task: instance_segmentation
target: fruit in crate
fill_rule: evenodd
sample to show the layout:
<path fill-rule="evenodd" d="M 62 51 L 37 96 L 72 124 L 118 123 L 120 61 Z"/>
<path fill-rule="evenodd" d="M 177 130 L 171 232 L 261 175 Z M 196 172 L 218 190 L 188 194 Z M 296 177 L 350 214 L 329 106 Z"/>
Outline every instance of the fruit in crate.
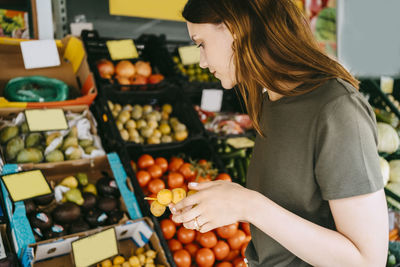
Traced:
<path fill-rule="evenodd" d="M 218 82 L 219 80 L 211 73 L 210 73 L 208 69 L 203 69 L 198 65 L 200 64 L 183 65 L 180 58 L 178 56 L 174 56 L 173 59 L 174 63 L 176 64 L 176 68 L 179 70 L 182 75 L 187 77 L 190 83 L 191 82 Z"/>
<path fill-rule="evenodd" d="M 17 114 L 18 120 L 2 120 L 3 125 L 0 124 L 0 142 L 7 163 L 16 163 L 20 164 L 31 163 L 54 162 L 58 162 L 66 160 L 75 160 L 85 158 L 90 158 L 106 154 L 101 147 L 100 142 L 96 141 L 95 135 L 93 134 L 92 123 L 86 115 L 87 111 L 79 113 L 66 112 L 66 116 L 70 129 L 63 131 L 35 132 L 30 132 L 23 113 Z M 11 125 L 18 121 L 17 125 Z"/>
<path fill-rule="evenodd" d="M 121 91 L 128 91 L 133 88 L 128 85 L 138 85 L 155 84 L 159 83 L 164 80 L 164 75 L 157 73 L 152 73 L 153 71 L 150 63 L 140 60 L 134 64 L 130 61 L 126 60 L 119 61 L 115 66 L 114 63 L 106 59 L 102 59 L 97 62 L 96 66 L 98 71 L 101 78 L 110 80 L 114 79 L 117 84 L 121 85 Z M 139 89 L 146 89 L 146 87 L 142 87 Z"/>
<path fill-rule="evenodd" d="M 215 229 L 217 230 L 201 233 L 191 229 L 187 229 L 181 224 L 177 224 L 170 218 L 162 219 L 160 224 L 163 235 L 167 241 L 172 254 L 174 255 L 174 260 L 177 266 L 183 266 L 191 260 L 190 266 L 239 266 L 239 264 L 244 264 L 244 254 L 251 237 L 248 223 L 236 223 Z"/>
<path fill-rule="evenodd" d="M 118 255 L 112 258 L 103 261 L 97 266 L 104 267 L 111 267 L 115 266 L 128 267 L 143 267 L 141 266 L 148 267 L 164 267 L 164 265 L 157 263 L 157 253 L 155 250 L 143 248 L 138 248 L 132 252 L 129 258 L 124 255 Z"/>
<path fill-rule="evenodd" d="M 143 154 L 138 159 L 136 163 L 132 161 L 131 164 L 136 172 L 136 177 L 141 187 L 147 196 L 146 199 L 150 201 L 150 211 L 157 217 L 163 215 L 168 205 L 172 203 L 175 204 L 197 191 L 188 191 L 188 182 L 202 182 L 214 180 L 214 179 L 231 181 L 229 174 L 219 173 L 217 169 L 212 168 L 212 163 L 203 159 L 197 161 L 191 160 L 187 163 L 181 158 L 175 157 L 171 157 L 169 163 L 166 158 L 160 157 L 154 159 L 150 154 Z"/>
<path fill-rule="evenodd" d="M 33 230 L 38 241 L 45 239 L 60 237 L 67 234 L 77 233 L 101 226 L 116 224 L 120 222 L 124 218 L 125 214 L 120 205 L 120 193 L 118 188 L 114 179 L 104 172 L 103 177 L 97 180 L 96 184 L 91 183 L 86 173 L 78 173 L 74 175 L 70 175 L 62 179 L 56 184 L 52 181 L 50 183 L 54 188 L 54 194 L 37 197 L 32 200 L 24 201 L 26 212 L 28 216 Z"/>
<path fill-rule="evenodd" d="M 170 104 L 165 104 L 161 106 L 141 105 L 137 104 L 133 106 L 129 104 L 122 106 L 119 104 L 108 101 L 108 106 L 116 122 L 116 126 L 120 133 L 122 139 L 125 141 L 144 144 L 152 144 L 169 143 L 174 141 L 179 142 L 188 138 L 188 131 L 186 125 L 179 121 L 179 119 L 171 116 L 173 109 Z"/>

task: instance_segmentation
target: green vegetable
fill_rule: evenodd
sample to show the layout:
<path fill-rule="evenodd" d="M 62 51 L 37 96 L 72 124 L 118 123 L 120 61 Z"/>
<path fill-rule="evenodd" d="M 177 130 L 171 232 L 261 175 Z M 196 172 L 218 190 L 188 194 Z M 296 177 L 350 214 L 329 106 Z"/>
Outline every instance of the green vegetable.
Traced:
<path fill-rule="evenodd" d="M 392 255 L 394 255 L 397 261 L 400 261 L 400 242 L 393 241 L 395 242 L 390 241 L 389 244 L 389 250 Z"/>
<path fill-rule="evenodd" d="M 246 178 L 245 171 L 243 165 L 243 163 L 241 159 L 237 159 L 235 160 L 236 162 L 236 166 L 238 173 L 238 178 L 240 179 L 240 183 L 243 184 L 247 183 L 246 182 Z"/>
<path fill-rule="evenodd" d="M 389 254 L 388 257 L 387 261 L 387 265 L 385 266 L 390 267 L 391 267 L 395 265 L 396 263 L 396 258 L 393 254 Z"/>
<path fill-rule="evenodd" d="M 3 144 L 7 143 L 10 140 L 18 135 L 19 131 L 18 127 L 16 126 L 10 126 L 3 128 L 0 132 L 0 142 Z"/>
<path fill-rule="evenodd" d="M 223 159 L 232 158 L 245 158 L 246 156 L 246 149 L 240 149 L 235 151 L 234 151 L 230 153 L 228 153 L 221 155 L 222 160 Z"/>

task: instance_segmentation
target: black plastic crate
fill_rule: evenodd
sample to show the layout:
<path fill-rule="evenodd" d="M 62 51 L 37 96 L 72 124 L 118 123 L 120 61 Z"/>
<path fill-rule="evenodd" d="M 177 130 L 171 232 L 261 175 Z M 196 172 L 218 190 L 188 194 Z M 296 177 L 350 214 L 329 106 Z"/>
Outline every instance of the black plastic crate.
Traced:
<path fill-rule="evenodd" d="M 88 56 L 88 60 L 90 67 L 94 74 L 99 87 L 100 94 L 102 94 L 104 90 L 111 90 L 117 92 L 123 92 L 128 95 L 135 95 L 136 92 L 160 92 L 166 90 L 169 84 L 177 83 L 176 82 L 177 73 L 173 61 L 164 45 L 163 38 L 153 35 L 143 35 L 134 40 L 138 53 L 139 57 L 135 59 L 129 59 L 133 64 L 139 60 L 150 62 L 153 72 L 162 74 L 164 76 L 164 80 L 157 84 L 135 85 L 121 85 L 116 81 L 110 82 L 110 80 L 100 77 L 96 64 L 100 59 L 107 59 L 111 61 L 115 64 L 120 60 L 114 61 L 112 60 L 108 51 L 106 44 L 107 41 L 117 39 L 111 38 L 100 37 L 97 31 L 93 31 L 83 30 L 81 36 Z M 122 91 L 121 88 L 127 88 L 127 91 Z M 105 85 L 107 89 L 104 88 Z"/>
<path fill-rule="evenodd" d="M 185 161 L 189 159 L 189 158 L 194 160 L 203 159 L 209 160 L 213 162 L 213 167 L 218 168 L 220 172 L 226 172 L 221 162 L 210 143 L 207 139 L 199 137 L 199 138 L 191 140 L 183 144 L 176 144 L 161 148 L 157 148 L 153 147 L 149 148 L 141 147 L 143 148 L 125 147 L 118 152 L 129 177 L 131 177 L 131 181 L 135 190 L 135 195 L 144 216 L 150 217 L 154 223 L 155 227 L 154 227 L 160 239 L 161 244 L 163 247 L 169 262 L 170 262 L 171 266 L 176 266 L 171 252 L 169 249 L 168 244 L 163 235 L 160 225 L 162 219 L 169 218 L 170 214 L 168 208 L 162 216 L 158 218 L 151 214 L 150 210 L 150 206 L 147 200 L 144 199 L 145 195 L 136 178 L 135 172 L 132 168 L 131 161 L 136 162 L 141 155 L 145 154 L 149 154 L 155 158 L 158 157 L 164 157 L 169 161 L 170 158 L 174 156 L 181 156 L 185 153 Z"/>
<path fill-rule="evenodd" d="M 169 147 L 190 141 L 203 135 L 203 129 L 196 123 L 197 115 L 185 95 L 181 94 L 177 86 L 171 86 L 169 90 L 164 92 L 149 94 L 138 94 L 134 97 L 128 97 L 124 94 L 114 92 L 106 89 L 103 96 L 96 99 L 94 110 L 95 115 L 100 125 L 102 137 L 108 139 L 104 141 L 106 150 L 109 149 L 113 150 L 123 146 L 127 146 L 135 148 L 149 147 L 160 148 Z M 185 140 L 179 142 L 175 141 L 169 143 L 151 144 L 142 144 L 123 140 L 117 127 L 116 123 L 107 101 L 120 104 L 122 106 L 129 104 L 133 106 L 136 104 L 143 105 L 147 104 L 161 106 L 167 103 L 172 105 L 173 111 L 170 117 L 177 117 L 180 122 L 187 126 L 188 136 Z"/>

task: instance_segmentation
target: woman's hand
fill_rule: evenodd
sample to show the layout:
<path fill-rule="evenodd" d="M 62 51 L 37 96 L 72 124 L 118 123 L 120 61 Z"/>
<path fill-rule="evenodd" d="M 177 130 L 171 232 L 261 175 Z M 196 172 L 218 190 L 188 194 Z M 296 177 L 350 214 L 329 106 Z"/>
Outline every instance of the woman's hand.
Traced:
<path fill-rule="evenodd" d="M 253 191 L 246 189 L 238 184 L 227 181 L 211 181 L 213 182 L 195 183 L 189 183 L 189 189 L 198 191 L 198 192 L 186 198 L 175 205 L 170 205 L 170 209 L 173 215 L 172 219 L 178 223 L 183 223 L 186 228 L 199 230 L 201 232 L 206 232 L 216 228 L 240 221 L 246 221 L 246 216 L 245 211 L 247 210 L 246 205 L 248 199 Z"/>

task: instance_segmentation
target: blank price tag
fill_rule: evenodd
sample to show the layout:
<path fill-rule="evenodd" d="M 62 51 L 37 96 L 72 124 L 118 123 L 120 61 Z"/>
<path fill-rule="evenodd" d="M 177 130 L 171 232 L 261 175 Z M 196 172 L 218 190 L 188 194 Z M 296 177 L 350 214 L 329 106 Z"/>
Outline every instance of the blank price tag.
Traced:
<path fill-rule="evenodd" d="M 68 129 L 68 124 L 63 109 L 29 109 L 25 111 L 25 116 L 30 132 L 41 131 L 64 130 Z"/>
<path fill-rule="evenodd" d="M 201 109 L 206 110 L 204 111 L 218 112 L 222 109 L 221 108 L 223 97 L 223 90 L 217 89 L 204 89 L 202 92 L 201 105 Z"/>
<path fill-rule="evenodd" d="M 25 41 L 20 43 L 25 68 L 28 69 L 40 68 L 49 67 L 60 66 L 60 60 L 55 40 L 37 40 L 35 41 Z"/>
<path fill-rule="evenodd" d="M 394 79 L 390 77 L 385 76 L 381 76 L 380 82 L 381 90 L 386 94 L 392 94 L 393 92 L 394 83 Z"/>
<path fill-rule="evenodd" d="M 113 61 L 114 60 L 129 59 L 136 58 L 138 57 L 138 53 L 135 45 L 132 39 L 127 39 L 129 40 L 119 40 L 107 41 L 106 44 L 110 55 Z"/>
<path fill-rule="evenodd" d="M 178 52 L 180 56 L 183 65 L 185 65 L 198 64 L 200 61 L 200 52 L 199 48 L 195 45 L 191 46 L 178 47 Z"/>
<path fill-rule="evenodd" d="M 29 171 L 13 174 L 3 176 L 2 179 L 10 195 L 11 199 L 15 202 L 36 197 L 38 196 L 47 195 L 53 193 L 48 183 L 43 174 L 40 170 L 35 170 L 33 171 Z"/>
<path fill-rule="evenodd" d="M 227 144 L 228 144 L 235 148 L 236 149 L 249 148 L 254 147 L 254 141 L 246 137 L 237 137 L 235 138 L 230 138 L 227 140 Z"/>
<path fill-rule="evenodd" d="M 97 263 L 114 256 L 118 254 L 118 249 L 115 228 L 111 228 L 95 234 L 72 242 L 72 249 L 74 261 L 76 267 L 83 267 L 90 266 Z"/>

